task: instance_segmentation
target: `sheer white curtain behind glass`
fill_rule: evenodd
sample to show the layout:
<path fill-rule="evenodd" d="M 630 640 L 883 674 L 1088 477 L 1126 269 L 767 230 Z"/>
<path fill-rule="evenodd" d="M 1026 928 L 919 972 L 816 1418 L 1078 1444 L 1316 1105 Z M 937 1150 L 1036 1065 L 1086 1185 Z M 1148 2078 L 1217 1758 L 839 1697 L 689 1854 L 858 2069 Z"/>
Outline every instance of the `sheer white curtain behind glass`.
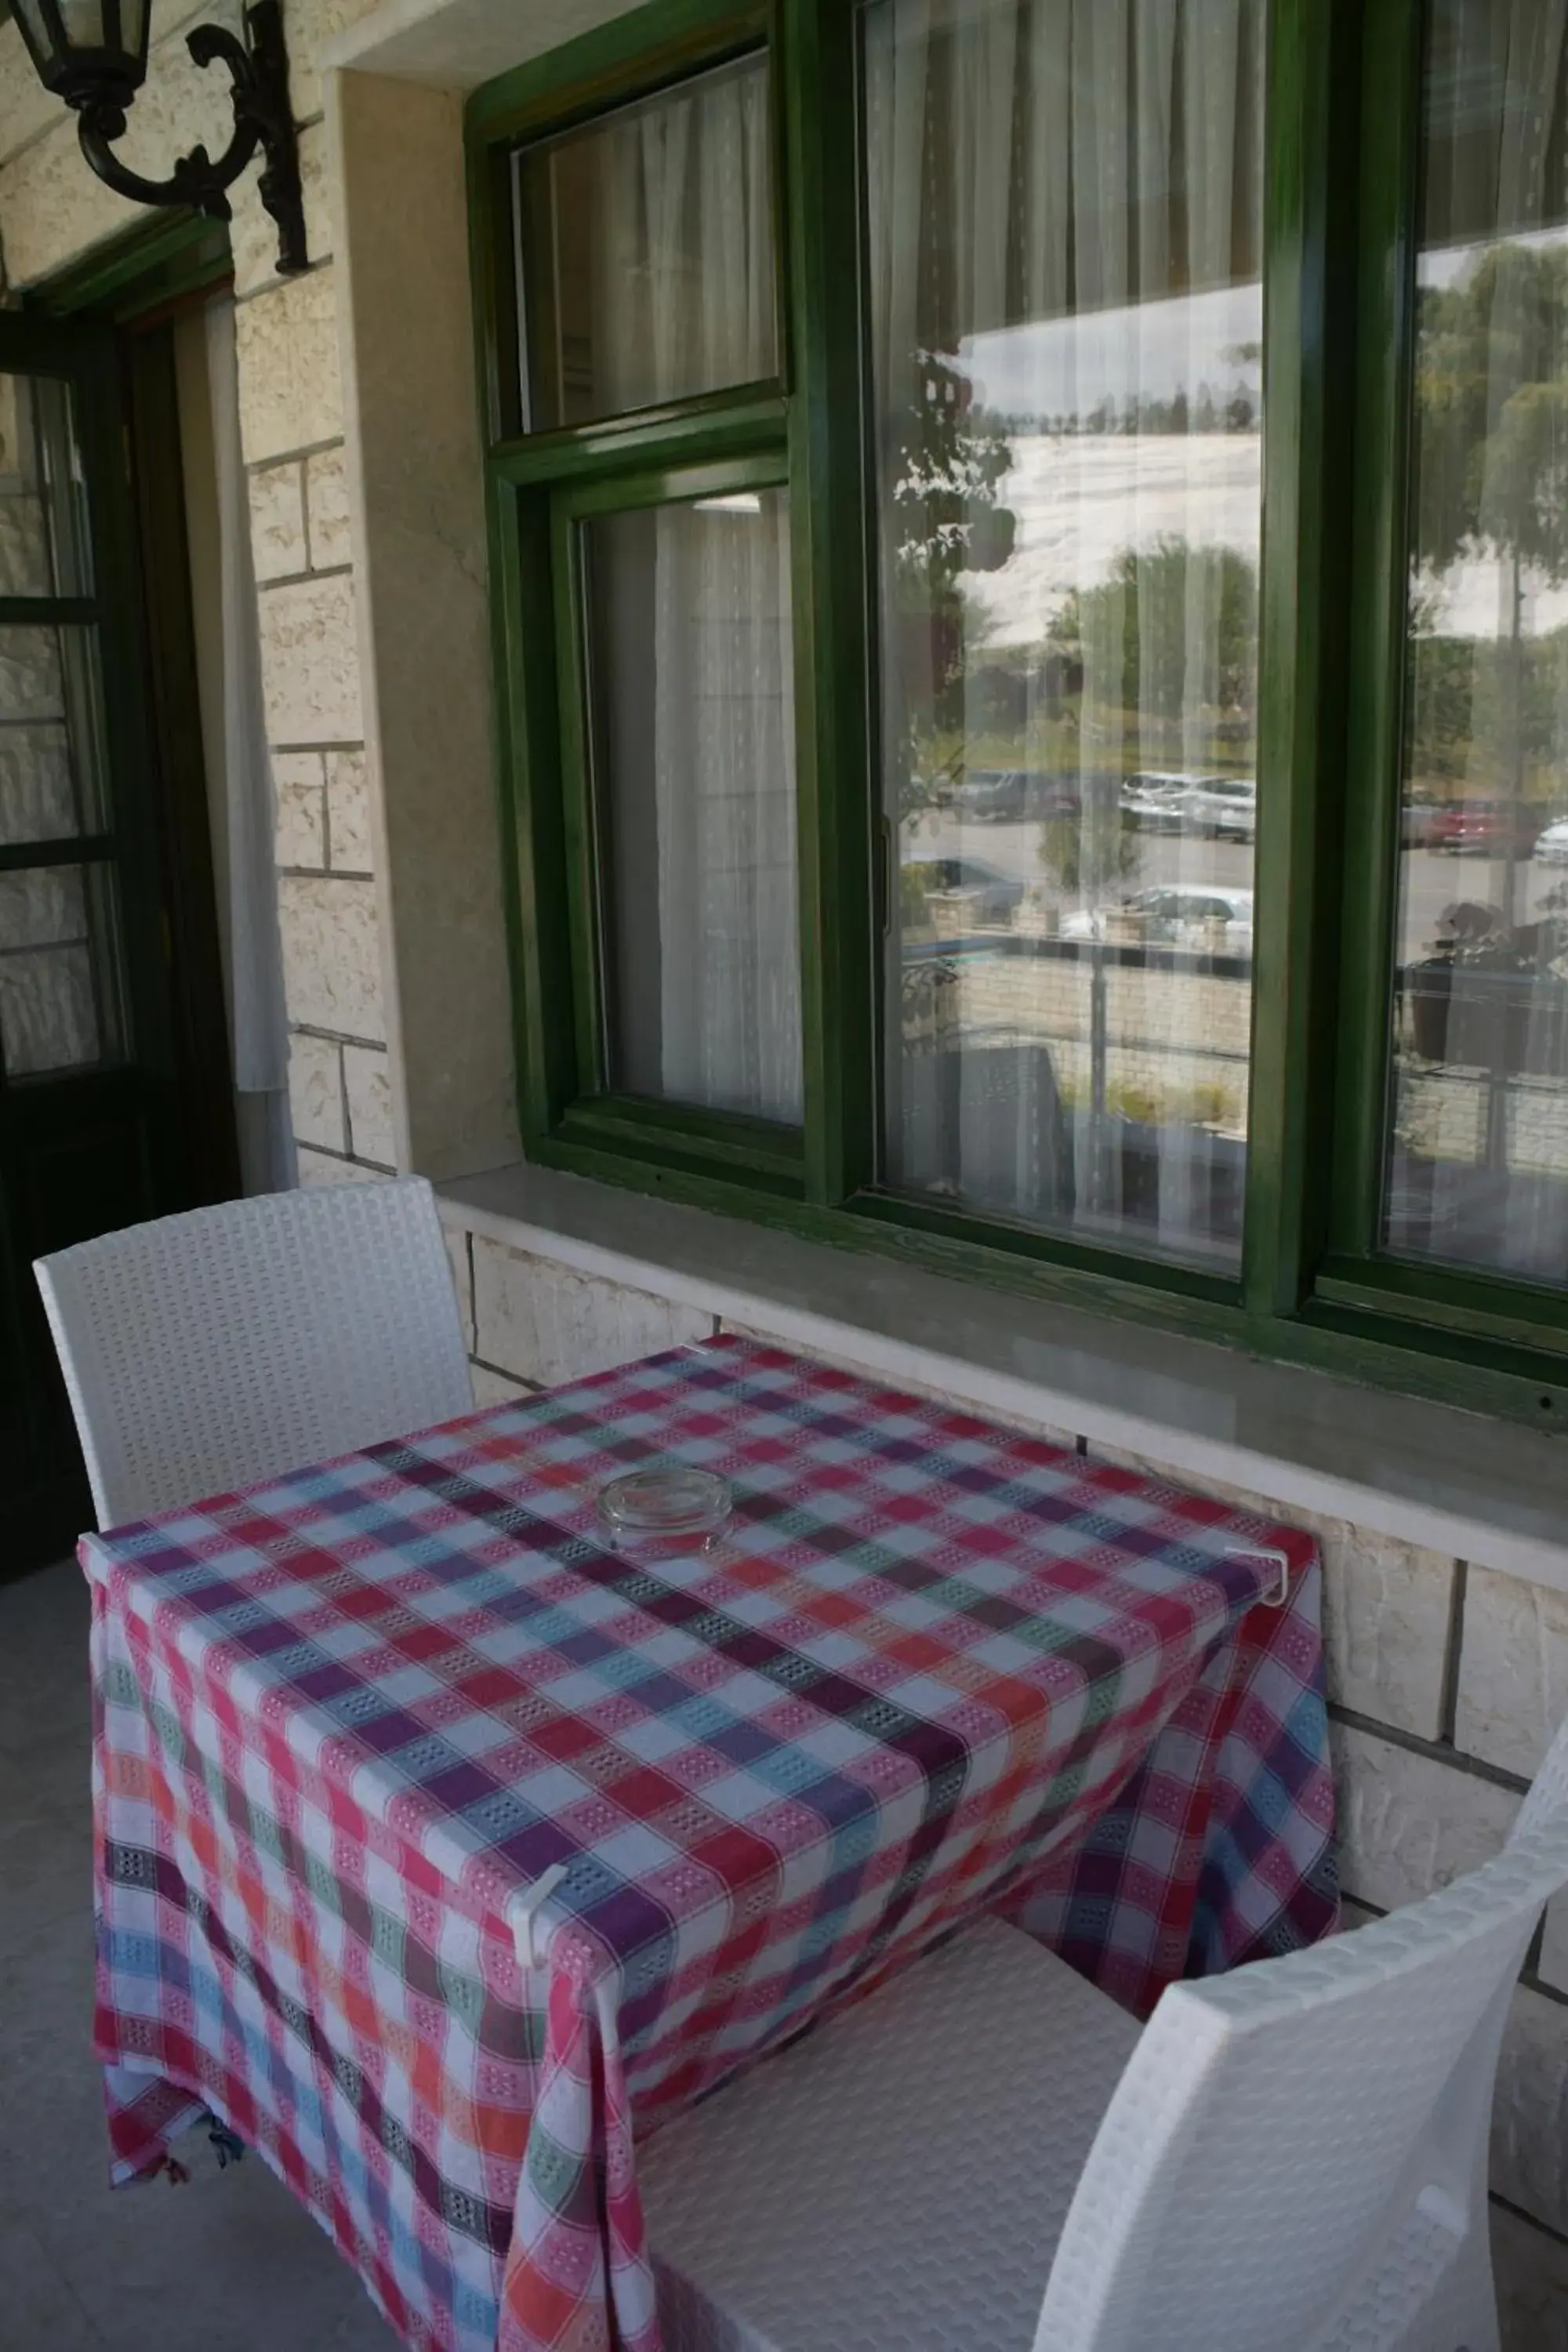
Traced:
<path fill-rule="evenodd" d="M 260 681 L 258 618 L 249 531 L 249 504 L 240 442 L 233 303 L 226 298 L 209 303 L 205 313 L 205 418 L 196 417 L 187 373 L 182 383 L 182 436 L 187 446 L 187 504 L 193 514 L 193 564 L 203 561 L 194 520 L 203 508 L 211 525 L 203 576 L 195 581 L 198 602 L 216 584 L 216 614 L 198 612 L 198 647 L 220 936 L 224 961 L 241 1181 L 247 1194 L 288 1189 L 298 1180 L 288 1093 L 288 1038 L 279 928 L 273 791 Z M 209 432 L 211 479 L 190 479 L 205 455 Z"/>
<path fill-rule="evenodd" d="M 885 793 L 900 856 L 891 963 L 886 1155 L 894 1181 L 1029 1221 L 1101 1232 L 1206 1261 L 1238 1255 L 1249 1028 L 1261 416 L 1260 177 L 1263 33 L 1260 0 L 878 0 L 867 16 L 871 324 L 881 512 Z"/>
<path fill-rule="evenodd" d="M 634 1052 L 629 1007 L 623 1021 L 617 1083 L 680 1101 L 798 1122 L 802 1097 L 787 503 L 777 492 L 740 493 L 653 509 L 648 528 L 598 531 L 599 610 L 619 612 L 608 693 L 621 715 L 610 727 L 608 795 L 617 804 L 615 947 L 625 1000 L 658 976 L 658 1046 Z M 768 375 L 775 365 L 766 72 L 751 65 L 703 78 L 605 126 L 598 299 L 593 333 L 595 366 L 612 410 L 636 405 L 649 383 L 739 383 Z M 656 821 L 651 842 L 620 804 L 637 785 L 628 730 L 637 663 L 651 670 L 652 699 L 642 698 Z M 647 845 L 641 871 L 628 871 L 638 835 Z"/>

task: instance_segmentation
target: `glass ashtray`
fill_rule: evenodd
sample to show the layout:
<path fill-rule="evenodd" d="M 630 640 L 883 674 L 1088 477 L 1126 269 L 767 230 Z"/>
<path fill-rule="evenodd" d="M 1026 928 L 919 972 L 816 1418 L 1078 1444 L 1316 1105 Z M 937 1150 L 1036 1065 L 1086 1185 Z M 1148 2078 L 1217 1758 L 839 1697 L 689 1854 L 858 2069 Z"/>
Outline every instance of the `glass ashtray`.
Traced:
<path fill-rule="evenodd" d="M 653 1465 L 616 1476 L 597 1496 L 597 1512 L 615 1549 L 632 1552 L 647 1547 L 707 1550 L 716 1542 L 729 1521 L 732 1506 L 731 1486 L 723 1477 L 701 1469 L 671 1464 Z"/>

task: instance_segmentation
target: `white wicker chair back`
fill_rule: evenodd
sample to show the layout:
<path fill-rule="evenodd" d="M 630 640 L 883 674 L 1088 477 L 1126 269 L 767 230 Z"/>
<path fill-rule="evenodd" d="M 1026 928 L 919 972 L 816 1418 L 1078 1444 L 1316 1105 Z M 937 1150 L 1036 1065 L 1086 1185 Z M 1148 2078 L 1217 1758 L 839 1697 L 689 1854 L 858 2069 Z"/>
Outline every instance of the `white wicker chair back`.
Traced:
<path fill-rule="evenodd" d="M 1496 2352 L 1498 2335 L 1488 2243 L 1487 2149 L 1498 2052 L 1516 1976 L 1544 1903 L 1568 1881 L 1568 1821 L 1549 1812 L 1490 1863 L 1418 1904 L 1309 1949 L 1214 1979 L 1171 1987 L 1163 1997 L 1106 2111 L 1067 2217 L 1041 2310 L 1037 2352 Z"/>
<path fill-rule="evenodd" d="M 473 1389 L 434 1193 L 423 1178 L 329 1187 L 244 1200 L 142 1224 L 58 1252 L 36 1266 L 85 1458 L 100 1528 L 115 1526 L 469 1412 Z"/>
<path fill-rule="evenodd" d="M 1510 1845 L 1553 1823 L 1568 1820 L 1568 1718 L 1559 1728 L 1523 1801 L 1510 1834 Z"/>

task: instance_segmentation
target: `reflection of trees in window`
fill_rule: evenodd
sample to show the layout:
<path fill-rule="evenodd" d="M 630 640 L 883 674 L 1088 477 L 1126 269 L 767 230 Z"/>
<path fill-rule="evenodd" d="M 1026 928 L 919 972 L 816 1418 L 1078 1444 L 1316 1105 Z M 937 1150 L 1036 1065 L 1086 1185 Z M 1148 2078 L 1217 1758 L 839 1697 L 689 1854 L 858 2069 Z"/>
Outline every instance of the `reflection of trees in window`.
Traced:
<path fill-rule="evenodd" d="M 1568 579 L 1568 248 L 1518 239 L 1493 243 L 1451 284 L 1423 289 L 1418 314 L 1415 391 L 1416 452 L 1413 501 L 1407 781 L 1491 793 L 1504 803 L 1497 832 L 1499 904 L 1466 903 L 1447 909 L 1429 953 L 1408 971 L 1410 1043 L 1423 1060 L 1483 1071 L 1481 1165 L 1494 1176 L 1510 1169 L 1510 1082 L 1521 1075 L 1561 1077 L 1564 1050 L 1562 922 L 1550 898 L 1525 922 L 1519 903 L 1519 870 L 1531 845 L 1519 813 L 1549 790 L 1568 740 L 1563 701 L 1565 631 L 1526 639 L 1526 593 Z M 1485 560 L 1501 568 L 1497 632 L 1474 637 L 1437 631 L 1447 584 L 1459 565 Z M 1414 1160 L 1442 1152 L 1423 1126 L 1426 1105 L 1407 1092 L 1394 1132 Z M 1501 1247 L 1500 1229 L 1479 1254 Z"/>
<path fill-rule="evenodd" d="M 1015 551 L 1016 519 L 998 499 L 998 487 L 1013 465 L 1012 448 L 999 422 L 975 404 L 971 380 L 951 359 L 939 353 L 921 353 L 917 394 L 902 415 L 893 457 L 892 525 L 893 601 L 906 641 L 908 676 L 923 679 L 925 690 L 914 703 L 909 789 L 918 803 L 933 761 L 933 739 L 963 730 L 967 654 L 984 635 L 987 617 L 963 588 L 963 574 L 1000 570 Z"/>
<path fill-rule="evenodd" d="M 1491 247 L 1455 285 L 1424 289 L 1419 313 L 1415 385 L 1418 459 L 1415 482 L 1412 681 L 1415 727 L 1411 755 L 1418 775 L 1485 782 L 1522 803 L 1532 761 L 1550 758 L 1562 748 L 1560 656 L 1525 652 L 1524 607 L 1528 584 L 1561 584 L 1568 570 L 1568 248 L 1510 241 Z M 1464 561 L 1491 557 L 1507 567 L 1508 618 L 1502 661 L 1486 641 L 1437 636 L 1431 628 L 1441 577 Z"/>
<path fill-rule="evenodd" d="M 1180 731 L 1199 703 L 1215 747 L 1250 748 L 1255 733 L 1258 578 L 1253 562 L 1240 551 L 1218 545 L 1192 547 L 1184 537 L 1163 537 L 1148 549 L 1125 548 L 1118 556 L 1106 583 L 1069 592 L 1052 624 L 1047 650 L 1081 692 L 1086 656 L 1099 654 L 1098 674 L 1121 677 L 1121 709 L 1145 730 Z M 1205 677 L 1193 677 L 1194 612 L 1203 613 L 1210 624 L 1202 634 Z M 1163 746 L 1133 733 L 1128 739 L 1142 762 L 1157 755 Z"/>

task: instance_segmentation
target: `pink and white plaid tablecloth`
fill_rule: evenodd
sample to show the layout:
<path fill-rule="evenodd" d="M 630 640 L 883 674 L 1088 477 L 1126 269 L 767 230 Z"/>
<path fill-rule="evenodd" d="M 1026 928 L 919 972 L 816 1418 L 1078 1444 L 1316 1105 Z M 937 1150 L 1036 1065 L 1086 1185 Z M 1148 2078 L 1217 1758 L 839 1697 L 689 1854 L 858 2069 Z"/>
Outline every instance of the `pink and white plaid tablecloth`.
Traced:
<path fill-rule="evenodd" d="M 982 1910 L 1003 1909 L 1142 2012 L 1169 1979 L 1289 1948 L 1329 1932 L 1336 1918 L 1315 1549 L 1311 1538 L 953 1411 L 731 1338 L 670 1353 L 82 1543 L 94 1598 L 99 1970 L 95 2045 L 105 2064 L 115 2179 L 162 2169 L 174 2133 L 208 2114 L 259 2152 L 323 2224 L 408 2346 L 461 2352 L 656 2352 L 658 2329 L 636 2181 L 633 2138 Z M 604 1548 L 594 1498 L 620 1467 L 670 1456 L 721 1471 L 736 1493 L 732 1528 L 717 1555 L 634 1563 Z M 1287 1604 L 1264 1606 L 1272 1549 L 1291 1564 Z"/>

